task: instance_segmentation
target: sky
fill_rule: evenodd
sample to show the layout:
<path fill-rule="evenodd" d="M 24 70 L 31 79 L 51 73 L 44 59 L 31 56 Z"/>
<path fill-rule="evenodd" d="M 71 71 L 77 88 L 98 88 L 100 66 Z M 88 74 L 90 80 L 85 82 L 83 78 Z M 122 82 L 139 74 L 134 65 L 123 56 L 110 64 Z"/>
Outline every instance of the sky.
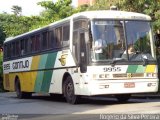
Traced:
<path fill-rule="evenodd" d="M 46 1 L 50 1 L 48 0 L 0 0 L 0 13 L 6 12 L 8 13 L 12 13 L 12 9 L 11 9 L 13 5 L 17 5 L 21 7 L 22 7 L 22 15 L 29 16 L 35 15 L 39 15 L 40 12 L 44 10 L 44 8 L 43 8 L 39 5 L 37 5 L 37 2 Z M 78 0 L 72 0 L 73 1 L 72 3 L 75 7 L 76 5 Z M 58 0 L 53 0 L 54 2 Z"/>

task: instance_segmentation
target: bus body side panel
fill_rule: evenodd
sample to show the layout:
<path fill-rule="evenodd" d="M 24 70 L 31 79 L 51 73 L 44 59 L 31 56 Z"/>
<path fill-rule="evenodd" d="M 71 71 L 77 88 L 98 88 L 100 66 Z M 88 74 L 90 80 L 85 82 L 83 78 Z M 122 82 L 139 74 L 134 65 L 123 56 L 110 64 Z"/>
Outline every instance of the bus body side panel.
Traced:
<path fill-rule="evenodd" d="M 9 90 L 10 86 L 9 85 L 9 74 L 3 74 L 3 86 L 5 90 Z"/>
<path fill-rule="evenodd" d="M 15 81 L 16 77 L 18 77 L 21 83 L 21 88 L 23 91 L 23 78 L 24 79 L 30 78 L 30 75 L 26 75 L 26 76 L 22 73 L 25 73 L 31 69 L 32 57 L 28 57 L 28 58 L 19 59 L 5 62 L 3 63 L 4 79 L 4 85 L 5 89 L 12 91 L 16 90 L 15 89 Z M 26 83 L 24 83 L 24 84 L 28 84 Z"/>
<path fill-rule="evenodd" d="M 11 74 L 7 73 L 6 73 L 2 76 L 4 77 L 3 80 L 4 78 L 3 82 L 4 88 L 5 90 L 14 91 L 14 81 L 11 77 Z"/>
<path fill-rule="evenodd" d="M 49 93 L 57 93 L 61 94 L 62 92 L 62 83 L 64 74 L 67 73 L 72 77 L 72 76 L 77 69 L 76 66 L 75 62 L 71 53 L 70 50 L 63 50 L 65 51 L 58 52 L 55 62 L 54 68 L 51 80 L 51 84 L 49 89 Z"/>
<path fill-rule="evenodd" d="M 34 90 L 34 85 L 37 72 L 18 72 L 20 73 L 15 73 L 5 74 L 4 77 L 5 75 L 4 80 L 4 86 L 6 90 L 13 91 L 15 90 L 15 81 L 16 77 L 18 77 L 21 85 L 21 90 L 24 91 L 29 92 L 33 92 Z M 8 78 L 5 77 L 8 76 Z"/>
<path fill-rule="evenodd" d="M 5 71 L 4 78 L 4 83 L 5 89 L 12 91 L 13 91 L 15 90 L 14 85 L 15 87 L 15 82 L 16 76 L 19 78 L 21 86 L 21 90 L 25 92 L 42 92 L 46 93 L 56 91 L 54 92 L 62 93 L 62 81 L 63 75 L 67 72 L 70 74 L 72 74 L 72 72 L 70 68 L 73 67 L 75 68 L 75 62 L 71 53 L 70 50 L 65 50 L 61 51 L 52 53 L 44 54 L 26 58 L 15 60 L 7 62 L 4 62 L 4 65 L 8 65 L 7 64 L 10 66 L 7 70 L 3 70 Z M 48 91 L 50 90 L 48 89 L 52 89 L 51 84 L 52 83 L 56 83 L 54 87 L 57 89 L 55 90 Z M 16 65 L 15 63 L 16 61 Z"/>
<path fill-rule="evenodd" d="M 62 94 L 62 88 L 63 84 L 62 82 L 64 74 L 66 73 L 71 76 L 71 77 L 73 81 L 75 90 L 75 94 L 83 94 L 82 89 L 83 86 L 80 86 L 81 81 L 82 82 L 84 81 L 82 81 L 80 76 L 81 76 L 78 72 L 78 68 L 71 68 L 67 69 L 61 69 L 53 71 L 52 79 L 50 88 L 49 92 L 52 93 Z"/>

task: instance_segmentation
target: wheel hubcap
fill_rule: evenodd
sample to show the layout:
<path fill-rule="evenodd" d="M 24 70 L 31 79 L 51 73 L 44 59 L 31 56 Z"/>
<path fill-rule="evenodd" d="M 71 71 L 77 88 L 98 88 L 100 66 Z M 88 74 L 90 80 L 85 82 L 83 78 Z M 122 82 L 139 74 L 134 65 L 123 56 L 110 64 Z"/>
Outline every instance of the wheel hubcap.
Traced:
<path fill-rule="evenodd" d="M 73 95 L 73 87 L 72 83 L 68 83 L 67 88 L 67 96 L 70 97 Z"/>

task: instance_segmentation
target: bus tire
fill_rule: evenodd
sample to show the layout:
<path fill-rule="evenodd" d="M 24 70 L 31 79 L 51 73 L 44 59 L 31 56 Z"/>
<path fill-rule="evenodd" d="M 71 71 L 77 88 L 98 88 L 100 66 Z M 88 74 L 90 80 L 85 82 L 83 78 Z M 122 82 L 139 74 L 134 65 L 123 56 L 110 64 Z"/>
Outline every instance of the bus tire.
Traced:
<path fill-rule="evenodd" d="M 15 89 L 17 97 L 17 98 L 21 99 L 26 98 L 30 98 L 32 94 L 33 93 L 27 92 L 23 92 L 21 91 L 21 87 L 19 79 L 17 79 L 15 83 Z"/>
<path fill-rule="evenodd" d="M 64 94 L 63 92 L 65 98 L 68 103 L 73 104 L 77 104 L 80 98 L 79 99 L 80 96 L 75 95 L 74 86 L 72 78 L 69 76 L 68 76 L 64 82 L 63 86 L 63 90 Z"/>
<path fill-rule="evenodd" d="M 126 102 L 130 99 L 131 95 L 132 94 L 119 94 L 115 95 L 116 99 L 120 102 Z"/>

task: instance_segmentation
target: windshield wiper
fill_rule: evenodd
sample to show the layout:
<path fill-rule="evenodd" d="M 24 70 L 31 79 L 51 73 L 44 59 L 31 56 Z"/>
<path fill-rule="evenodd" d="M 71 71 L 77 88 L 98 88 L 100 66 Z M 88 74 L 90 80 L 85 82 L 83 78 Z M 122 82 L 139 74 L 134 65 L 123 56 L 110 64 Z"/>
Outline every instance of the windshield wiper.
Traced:
<path fill-rule="evenodd" d="M 112 58 L 114 59 L 110 61 L 111 66 L 114 66 L 117 61 L 120 61 L 125 59 L 123 58 Z"/>
<path fill-rule="evenodd" d="M 147 56 L 142 54 L 142 56 L 143 66 L 146 66 L 148 62 L 148 60 Z"/>

